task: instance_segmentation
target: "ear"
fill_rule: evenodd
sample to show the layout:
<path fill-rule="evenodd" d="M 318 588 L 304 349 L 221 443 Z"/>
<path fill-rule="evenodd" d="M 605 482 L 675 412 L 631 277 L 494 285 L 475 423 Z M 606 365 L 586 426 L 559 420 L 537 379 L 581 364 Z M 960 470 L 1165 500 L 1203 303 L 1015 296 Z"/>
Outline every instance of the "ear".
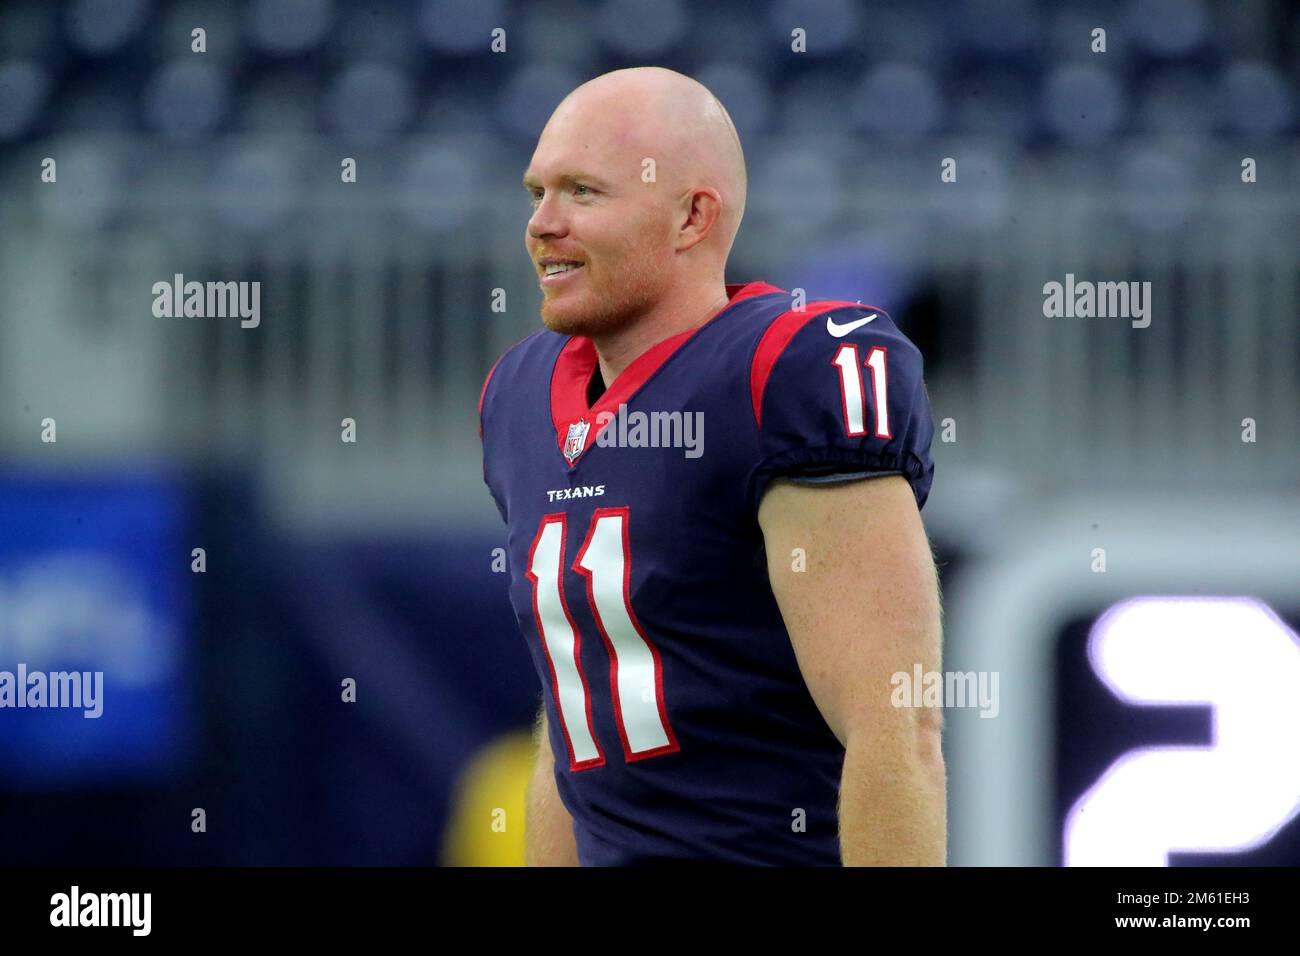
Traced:
<path fill-rule="evenodd" d="M 699 186 L 690 191 L 683 199 L 682 218 L 680 219 L 677 240 L 677 251 L 684 251 L 698 244 L 712 231 L 721 214 L 721 198 L 717 189 L 707 186 Z"/>

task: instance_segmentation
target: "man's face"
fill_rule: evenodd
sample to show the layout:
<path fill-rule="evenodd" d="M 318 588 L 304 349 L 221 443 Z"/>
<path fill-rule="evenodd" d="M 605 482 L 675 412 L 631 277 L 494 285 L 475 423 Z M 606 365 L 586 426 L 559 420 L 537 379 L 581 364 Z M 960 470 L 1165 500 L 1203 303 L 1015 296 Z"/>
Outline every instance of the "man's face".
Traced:
<path fill-rule="evenodd" d="M 671 214 L 655 183 L 642 183 L 639 151 L 609 123 L 603 122 L 599 109 L 565 111 L 563 106 L 544 130 L 524 178 L 534 209 L 526 230 L 525 243 L 543 289 L 541 319 L 548 328 L 564 334 L 590 336 L 608 333 L 629 325 L 663 297 L 668 286 L 672 244 Z M 548 259 L 568 260 L 581 265 L 550 277 L 542 262 Z"/>

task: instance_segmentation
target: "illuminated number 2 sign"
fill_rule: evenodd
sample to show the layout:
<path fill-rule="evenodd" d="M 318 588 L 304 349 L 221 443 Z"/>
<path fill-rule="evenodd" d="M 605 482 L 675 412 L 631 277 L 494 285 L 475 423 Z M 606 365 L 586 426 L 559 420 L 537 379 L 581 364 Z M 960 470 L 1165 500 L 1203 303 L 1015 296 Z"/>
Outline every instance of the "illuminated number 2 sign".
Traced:
<path fill-rule="evenodd" d="M 1075 804 L 1067 816 L 1064 837 L 1065 865 L 1165 866 L 1170 851 L 1242 851 L 1262 845 L 1300 812 L 1300 638 L 1263 603 L 1250 598 L 1141 598 L 1114 607 L 1095 623 L 1087 648 L 1095 672 L 1121 700 L 1141 704 L 1209 704 L 1213 709 L 1211 746 L 1172 746 L 1141 748 L 1121 756 Z"/>

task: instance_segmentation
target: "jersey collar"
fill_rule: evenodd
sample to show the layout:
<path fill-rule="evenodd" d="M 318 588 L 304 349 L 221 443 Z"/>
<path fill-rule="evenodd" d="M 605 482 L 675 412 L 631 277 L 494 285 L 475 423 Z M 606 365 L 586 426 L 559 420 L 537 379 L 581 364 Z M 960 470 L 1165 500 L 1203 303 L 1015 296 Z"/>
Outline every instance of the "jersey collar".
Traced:
<path fill-rule="evenodd" d="M 552 416 L 560 450 L 572 468 L 591 445 L 620 405 L 627 402 L 658 370 L 663 364 L 703 326 L 699 326 L 668 338 L 649 348 L 629 364 L 593 405 L 587 405 L 588 386 L 598 366 L 598 358 L 593 341 L 587 337 L 574 336 L 562 347 L 553 372 L 550 392 Z M 727 304 L 709 320 L 711 322 L 736 304 L 747 299 L 784 290 L 760 281 L 743 284 L 726 284 Z"/>

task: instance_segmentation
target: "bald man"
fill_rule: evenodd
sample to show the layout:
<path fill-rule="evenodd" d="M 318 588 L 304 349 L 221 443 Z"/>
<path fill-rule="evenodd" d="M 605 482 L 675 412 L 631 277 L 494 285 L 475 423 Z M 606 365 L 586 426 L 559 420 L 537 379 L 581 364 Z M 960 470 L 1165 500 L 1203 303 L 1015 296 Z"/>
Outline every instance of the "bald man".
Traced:
<path fill-rule="evenodd" d="M 543 688 L 537 764 L 528 788 L 527 855 L 532 865 L 617 865 L 677 861 L 788 865 L 944 864 L 946 803 L 940 709 L 897 706 L 898 676 L 940 669 L 940 606 L 934 563 L 919 513 L 932 483 L 932 424 L 920 355 L 883 310 L 856 302 L 803 300 L 764 282 L 726 285 L 725 265 L 744 212 L 747 183 L 742 146 L 725 108 L 702 84 L 669 69 L 636 68 L 601 75 L 570 93 L 550 117 L 522 180 L 533 204 L 524 240 L 542 289 L 541 329 L 505 353 L 488 373 L 479 401 L 485 480 L 508 528 L 511 600 Z"/>

